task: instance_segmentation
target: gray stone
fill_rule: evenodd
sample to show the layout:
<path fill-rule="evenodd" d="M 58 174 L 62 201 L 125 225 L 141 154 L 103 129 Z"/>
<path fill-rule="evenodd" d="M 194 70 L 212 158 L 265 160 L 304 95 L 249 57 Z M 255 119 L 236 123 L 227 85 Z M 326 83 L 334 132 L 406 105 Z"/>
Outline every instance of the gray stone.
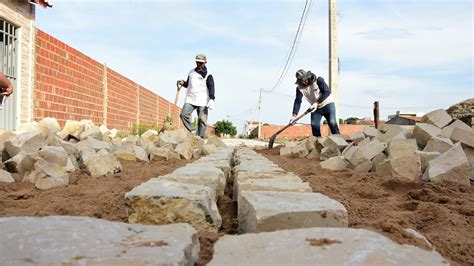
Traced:
<path fill-rule="evenodd" d="M 104 149 L 108 151 L 111 151 L 112 146 L 108 143 L 103 141 L 101 141 L 89 136 L 87 139 L 83 140 L 76 144 L 76 148 L 80 151 L 82 150 L 91 148 L 97 151 Z"/>
<path fill-rule="evenodd" d="M 443 153 L 450 149 L 454 144 L 453 143 L 449 138 L 439 137 L 432 137 L 428 142 L 424 149 L 422 150 L 425 152 L 438 152 Z"/>
<path fill-rule="evenodd" d="M 439 128 L 442 128 L 449 124 L 452 120 L 452 117 L 443 109 L 439 109 L 430 112 L 426 114 L 421 118 L 421 122 L 431 124 Z"/>
<path fill-rule="evenodd" d="M 69 154 L 67 155 L 78 155 L 79 151 L 76 146 L 75 144 L 61 140 L 57 143 Z"/>
<path fill-rule="evenodd" d="M 212 189 L 206 186 L 175 182 L 163 179 L 152 178 L 148 181 L 136 187 L 131 191 L 126 193 L 125 197 L 126 203 L 129 208 L 129 216 L 128 221 L 131 223 L 154 224 L 188 223 L 198 230 L 208 230 L 217 231 L 220 226 L 222 221 L 215 202 L 216 195 Z"/>
<path fill-rule="evenodd" d="M 312 150 L 316 149 L 316 147 L 317 137 L 313 136 L 309 136 L 311 137 L 306 138 L 304 142 L 307 150 L 311 152 Z"/>
<path fill-rule="evenodd" d="M 230 163 L 226 160 L 210 160 L 207 158 L 205 159 L 201 159 L 194 162 L 193 161 L 193 166 L 203 166 L 217 168 L 221 170 L 222 170 L 226 179 L 229 177 L 230 177 L 231 172 L 231 168 Z"/>
<path fill-rule="evenodd" d="M 315 144 L 316 149 L 318 149 L 320 151 L 324 148 L 326 147 L 324 143 L 325 143 L 327 137 L 317 137 L 317 140 Z"/>
<path fill-rule="evenodd" d="M 190 160 L 192 158 L 192 154 L 193 146 L 190 144 L 192 143 L 184 142 L 179 144 L 176 146 L 175 151 L 176 152 L 182 156 L 180 157 L 186 160 Z"/>
<path fill-rule="evenodd" d="M 432 160 L 441 155 L 441 153 L 439 152 L 432 152 L 416 151 L 415 154 L 419 156 L 420 156 L 421 166 L 421 171 L 423 174 L 425 170 L 428 165 L 428 162 Z"/>
<path fill-rule="evenodd" d="M 80 152 L 81 159 L 85 169 L 87 173 L 93 176 L 100 176 L 110 174 L 119 174 L 122 170 L 122 166 L 120 162 L 115 155 L 109 153 L 105 150 L 100 150 L 97 154 L 94 150 L 90 149 L 88 150 L 84 150 Z"/>
<path fill-rule="evenodd" d="M 329 158 L 329 159 L 325 161 L 320 163 L 322 168 L 325 169 L 336 171 L 340 171 L 346 169 L 349 164 L 346 161 L 343 156 L 334 156 L 336 157 Z"/>
<path fill-rule="evenodd" d="M 15 180 L 10 172 L 8 172 L 2 169 L 0 169 L 0 182 L 11 183 L 15 182 Z"/>
<path fill-rule="evenodd" d="M 135 145 L 139 146 L 141 141 L 139 136 L 135 135 L 128 135 L 126 139 L 123 141 L 127 143 L 127 142 L 133 144 L 131 145 Z"/>
<path fill-rule="evenodd" d="M 257 178 L 255 179 L 242 179 L 234 181 L 234 199 L 239 199 L 243 191 L 269 191 L 292 192 L 312 192 L 311 188 L 308 182 L 303 182 L 300 180 L 293 180 L 291 179 L 287 180 L 280 178 L 273 179 L 267 178 Z"/>
<path fill-rule="evenodd" d="M 289 229 L 298 228 L 321 227 L 348 227 L 348 217 L 346 209 L 342 204 L 319 193 L 293 192 L 250 191 L 243 191 L 239 201 L 238 212 L 239 232 L 244 233 L 253 233 Z"/>
<path fill-rule="evenodd" d="M 67 120 L 64 127 L 63 128 L 60 135 L 63 136 L 71 135 L 77 139 L 80 139 L 80 135 L 85 129 L 85 124 L 80 122 L 81 121 Z"/>
<path fill-rule="evenodd" d="M 207 139 L 207 144 L 213 144 L 217 147 L 220 148 L 224 148 L 228 146 L 218 137 L 213 135 L 209 135 Z"/>
<path fill-rule="evenodd" d="M 450 138 L 453 130 L 455 129 L 453 128 L 460 128 L 466 130 L 472 130 L 472 128 L 460 120 L 455 119 L 454 122 L 447 126 L 443 128 L 442 129 L 440 135 L 440 136 Z"/>
<path fill-rule="evenodd" d="M 10 172 L 16 172 L 22 174 L 24 174 L 33 170 L 36 160 L 36 154 L 38 153 L 32 154 L 28 154 L 22 151 L 21 151 L 13 157 L 6 161 L 5 162 L 5 168 Z"/>
<path fill-rule="evenodd" d="M 320 159 L 322 161 L 326 160 L 332 157 L 338 156 L 341 154 L 339 150 L 340 149 L 338 149 L 334 147 L 326 147 L 321 150 Z"/>
<path fill-rule="evenodd" d="M 369 159 L 360 162 L 356 165 L 352 165 L 352 168 L 357 171 L 364 172 L 369 172 L 372 168 L 373 166 L 371 160 L 367 160 Z"/>
<path fill-rule="evenodd" d="M 474 148 L 474 129 L 468 130 L 467 130 L 460 128 L 454 128 L 450 137 L 453 142 L 460 142 L 465 145 L 469 146 L 472 148 Z"/>
<path fill-rule="evenodd" d="M 225 176 L 222 170 L 209 165 L 189 164 L 184 167 L 179 168 L 172 172 L 171 174 L 160 177 L 161 178 L 173 181 L 192 184 L 208 186 L 214 190 L 217 196 L 223 196 L 226 182 Z"/>
<path fill-rule="evenodd" d="M 36 177 L 32 177 L 35 181 L 36 179 L 35 184 L 36 188 L 43 190 L 48 189 L 59 186 L 64 186 L 69 184 L 69 175 L 66 170 L 66 167 L 54 163 L 48 162 L 40 158 L 35 164 Z"/>
<path fill-rule="evenodd" d="M 192 158 L 195 159 L 200 159 L 202 155 L 202 151 L 203 150 L 199 149 L 194 148 L 192 152 Z"/>
<path fill-rule="evenodd" d="M 153 147 L 150 151 L 150 159 L 156 161 L 168 160 L 169 153 L 169 149 L 167 148 L 157 147 Z"/>
<path fill-rule="evenodd" d="M 12 131 L 9 130 L 5 131 L 0 129 L 0 151 L 3 151 L 4 149 L 4 145 L 5 141 L 15 136 L 16 134 Z"/>
<path fill-rule="evenodd" d="M 148 162 L 149 162 L 148 154 L 147 153 L 142 147 L 138 146 L 133 146 L 133 151 L 135 156 L 139 161 Z"/>
<path fill-rule="evenodd" d="M 428 180 L 433 182 L 448 181 L 456 182 L 461 184 L 468 185 L 470 184 L 470 164 L 462 148 L 460 143 L 456 143 L 453 147 L 433 160 L 429 161 L 428 166 L 425 171 L 423 175 L 423 180 L 428 181 Z"/>
<path fill-rule="evenodd" d="M 377 155 L 370 161 L 372 162 L 372 166 L 370 170 L 372 172 L 376 172 L 376 166 L 380 163 L 384 162 L 388 157 L 385 153 L 381 153 Z"/>
<path fill-rule="evenodd" d="M 209 155 L 213 153 L 217 152 L 217 147 L 213 144 L 204 144 L 202 148 L 202 151 L 203 155 Z"/>
<path fill-rule="evenodd" d="M 391 125 L 386 127 L 387 131 L 384 133 L 374 138 L 381 142 L 388 143 L 392 141 L 399 140 L 403 140 L 407 139 L 408 131 L 401 127 L 402 126 L 395 125 Z"/>
<path fill-rule="evenodd" d="M 40 148 L 46 144 L 44 138 L 41 133 L 37 132 L 25 132 L 27 133 L 22 133 L 14 136 L 5 141 L 4 146 L 5 149 L 8 153 L 10 157 L 14 157 L 16 155 L 21 151 L 28 153 L 32 153 L 37 152 Z"/>
<path fill-rule="evenodd" d="M 400 177 L 415 181 L 420 179 L 421 173 L 421 163 L 419 155 L 411 155 L 409 156 L 405 156 L 394 158 L 388 159 L 381 163 L 376 166 L 376 171 L 377 175 L 383 177 L 383 176 Z"/>
<path fill-rule="evenodd" d="M 472 148 L 466 145 L 461 145 L 466 156 L 470 164 L 470 180 L 473 181 L 474 181 L 474 148 Z"/>
<path fill-rule="evenodd" d="M 38 122 L 38 126 L 44 129 L 43 132 L 44 130 L 43 136 L 47 136 L 49 134 L 55 134 L 61 131 L 59 124 L 55 118 L 47 117 L 44 118 Z"/>
<path fill-rule="evenodd" d="M 214 254 L 209 266 L 222 265 L 312 265 L 382 265 L 386 266 L 391 265 L 437 265 L 444 266 L 450 264 L 440 255 L 434 251 L 429 251 L 410 245 L 401 245 L 380 234 L 365 229 L 345 228 L 306 228 L 304 229 L 287 230 L 255 234 L 233 235 L 225 235 L 218 240 L 214 247 Z"/>
<path fill-rule="evenodd" d="M 360 131 L 361 132 L 356 132 L 350 135 L 350 140 L 354 143 L 356 144 L 360 142 L 365 139 L 365 135 L 364 132 Z"/>
<path fill-rule="evenodd" d="M 68 154 L 64 149 L 65 148 L 54 146 L 43 146 L 39 152 L 39 156 L 45 160 L 51 163 L 54 163 L 63 166 L 67 166 Z"/>
<path fill-rule="evenodd" d="M 331 135 L 326 138 L 324 145 L 326 147 L 336 148 L 340 151 L 342 151 L 348 144 L 344 138 L 343 138 L 339 135 Z"/>
<path fill-rule="evenodd" d="M 422 234 L 415 230 L 410 228 L 405 228 L 404 231 L 415 238 L 420 240 L 422 241 L 430 247 L 432 247 L 432 244 L 427 240 L 425 236 L 422 235 Z"/>
<path fill-rule="evenodd" d="M 18 217 L 0 218 L 0 265 L 7 265 L 135 265 L 194 265 L 198 258 L 199 250 L 199 239 L 196 230 L 187 224 L 179 224 L 156 226 L 129 224 L 84 217 L 58 216 L 48 216 L 46 217 Z"/>
<path fill-rule="evenodd" d="M 376 140 L 374 140 L 369 143 L 365 145 L 360 147 L 360 149 L 364 155 L 365 158 L 369 160 L 370 160 L 376 156 L 377 155 L 383 152 L 386 148 L 386 144 L 383 143 Z"/>
<path fill-rule="evenodd" d="M 417 143 L 415 139 L 408 139 L 406 140 L 401 140 L 393 141 L 388 144 L 388 155 L 392 158 L 396 158 L 406 156 L 410 156 L 414 154 L 418 149 Z"/>
<path fill-rule="evenodd" d="M 150 129 L 143 133 L 140 137 L 143 140 L 145 140 L 153 142 L 153 143 L 158 141 L 158 132 L 156 130 L 152 130 Z"/>
<path fill-rule="evenodd" d="M 416 138 L 418 145 L 423 149 L 431 138 L 437 136 L 441 133 L 441 129 L 437 127 L 430 124 L 421 123 L 417 123 L 419 124 L 416 124 L 413 132 L 413 137 Z"/>
<path fill-rule="evenodd" d="M 294 156 L 301 158 L 305 158 L 309 153 L 305 145 L 299 145 L 295 147 L 292 147 L 291 150 L 291 154 Z"/>
<path fill-rule="evenodd" d="M 293 153 L 291 152 L 292 148 L 291 147 L 285 146 L 286 147 L 281 147 L 279 153 L 280 151 L 280 156 L 285 156 L 290 155 Z"/>
<path fill-rule="evenodd" d="M 352 145 L 350 145 L 346 147 L 346 148 L 341 155 L 347 160 L 349 160 L 349 158 L 351 158 L 355 151 L 359 149 L 360 148 Z"/>
<path fill-rule="evenodd" d="M 380 135 L 381 135 L 381 134 L 380 130 L 377 129 L 373 127 L 368 126 L 364 128 L 363 132 L 365 136 L 370 138 L 374 138 Z"/>
<path fill-rule="evenodd" d="M 365 139 L 357 143 L 358 148 L 359 147 L 362 147 L 366 145 L 371 142 L 371 139 L 369 138 L 365 138 Z"/>
<path fill-rule="evenodd" d="M 319 150 L 315 148 L 315 149 L 312 150 L 306 157 L 306 158 L 311 159 L 319 159 L 320 157 L 320 152 Z"/>
<path fill-rule="evenodd" d="M 92 127 L 82 132 L 80 136 L 80 139 L 83 140 L 87 139 L 89 137 L 93 138 L 97 140 L 103 141 L 103 135 L 99 127 Z"/>
<path fill-rule="evenodd" d="M 137 146 L 132 143 L 134 142 L 124 142 L 122 145 L 118 146 L 114 146 L 115 151 L 113 153 L 117 158 L 128 161 L 135 161 L 138 159 L 137 158 L 134 147 Z"/>

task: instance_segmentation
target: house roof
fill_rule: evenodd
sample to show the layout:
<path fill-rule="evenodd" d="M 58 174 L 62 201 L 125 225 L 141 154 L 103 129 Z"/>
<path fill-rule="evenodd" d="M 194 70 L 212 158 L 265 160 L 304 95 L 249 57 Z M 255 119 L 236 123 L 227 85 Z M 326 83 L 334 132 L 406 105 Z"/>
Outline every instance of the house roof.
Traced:
<path fill-rule="evenodd" d="M 28 0 L 29 3 L 35 3 L 45 8 L 50 7 L 52 7 L 52 4 L 49 3 L 49 0 Z"/>

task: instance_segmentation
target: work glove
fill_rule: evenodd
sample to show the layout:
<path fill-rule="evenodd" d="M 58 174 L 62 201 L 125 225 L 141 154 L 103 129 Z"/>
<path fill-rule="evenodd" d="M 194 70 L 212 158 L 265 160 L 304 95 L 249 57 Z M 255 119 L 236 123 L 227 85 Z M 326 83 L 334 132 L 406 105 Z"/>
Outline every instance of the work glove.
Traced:
<path fill-rule="evenodd" d="M 313 104 L 312 104 L 310 108 L 313 110 L 311 111 L 315 111 L 318 107 L 318 103 L 316 102 Z"/>
<path fill-rule="evenodd" d="M 207 106 L 208 109 L 211 110 L 215 107 L 214 106 L 215 101 L 211 99 L 211 100 L 208 101 Z"/>
<path fill-rule="evenodd" d="M 289 119 L 289 124 L 293 124 L 295 122 L 296 116 L 292 116 L 290 120 Z"/>

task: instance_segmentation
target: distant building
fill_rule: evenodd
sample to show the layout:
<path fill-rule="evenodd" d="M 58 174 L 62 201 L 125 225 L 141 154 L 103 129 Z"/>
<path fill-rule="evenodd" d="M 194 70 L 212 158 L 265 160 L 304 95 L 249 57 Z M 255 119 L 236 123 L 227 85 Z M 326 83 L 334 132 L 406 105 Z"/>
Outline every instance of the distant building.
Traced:
<path fill-rule="evenodd" d="M 391 119 L 398 116 L 399 117 L 407 118 L 408 119 L 413 120 L 416 122 L 421 122 L 421 119 L 425 113 L 419 113 L 407 111 L 397 111 L 396 114 L 388 116 L 388 120 L 392 120 Z M 387 122 L 388 124 L 388 121 Z"/>
<path fill-rule="evenodd" d="M 258 128 L 258 121 L 246 121 L 245 125 L 244 123 L 244 128 L 242 132 L 243 137 L 249 137 L 254 129 Z"/>
<path fill-rule="evenodd" d="M 360 125 L 375 126 L 375 121 L 368 117 L 367 117 L 360 119 L 356 119 L 355 121 L 355 125 Z M 381 120 L 379 120 L 379 126 L 385 123 L 385 121 Z"/>

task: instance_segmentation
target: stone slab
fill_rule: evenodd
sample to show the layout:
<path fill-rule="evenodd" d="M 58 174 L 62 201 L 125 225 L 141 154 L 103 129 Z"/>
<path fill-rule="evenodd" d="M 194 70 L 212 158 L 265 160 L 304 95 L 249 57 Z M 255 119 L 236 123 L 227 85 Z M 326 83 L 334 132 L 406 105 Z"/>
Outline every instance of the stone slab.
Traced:
<path fill-rule="evenodd" d="M 46 217 L 18 217 L 0 218 L 0 265 L 187 265 L 192 266 L 197 260 L 200 248 L 197 231 L 188 224 L 183 223 L 170 225 L 152 226 L 114 222 L 84 217 L 56 216 Z"/>
<path fill-rule="evenodd" d="M 221 227 L 222 220 L 214 200 L 216 197 L 215 192 L 210 188 L 206 186 L 181 183 L 157 178 L 153 178 L 148 181 L 143 183 L 126 193 L 125 198 L 129 213 L 128 221 L 131 223 L 154 224 L 188 223 L 198 230 L 209 230 L 216 231 Z"/>
<path fill-rule="evenodd" d="M 349 164 L 344 158 L 344 156 L 337 156 L 330 158 L 320 163 L 322 168 L 334 171 L 341 171 L 345 169 L 346 169 Z"/>
<path fill-rule="evenodd" d="M 243 191 L 239 201 L 238 212 L 239 232 L 244 233 L 251 233 L 280 230 L 297 228 L 320 227 L 348 227 L 348 216 L 345 207 L 340 203 L 328 197 L 318 193 L 309 193 L 257 191 Z"/>
<path fill-rule="evenodd" d="M 317 265 L 337 265 L 366 266 L 370 265 L 385 266 L 412 265 L 441 265 L 446 266 L 450 264 L 437 252 L 424 250 L 414 246 L 398 244 L 384 236 L 368 230 L 349 228 L 307 228 L 303 229 L 287 230 L 273 232 L 268 232 L 256 234 L 248 234 L 235 236 L 231 235 L 226 235 L 219 239 L 215 245 L 213 258 L 208 266 L 221 265 L 306 265 L 310 266 Z"/>
<path fill-rule="evenodd" d="M 452 121 L 452 117 L 443 109 L 437 109 L 426 114 L 421 118 L 421 122 L 431 124 L 439 128 L 442 128 L 446 126 Z"/>
<path fill-rule="evenodd" d="M 470 163 L 464 152 L 462 148 L 461 143 L 457 142 L 452 148 L 429 162 L 427 167 L 423 175 L 423 180 L 428 181 L 436 182 L 447 181 L 455 182 L 466 185 L 470 185 Z"/>
<path fill-rule="evenodd" d="M 300 180 L 296 180 L 288 179 L 290 180 L 280 179 L 269 179 L 262 178 L 258 179 L 243 179 L 234 181 L 234 199 L 238 200 L 243 191 L 273 191 L 296 192 L 312 192 L 311 188 L 308 182 L 303 182 Z"/>

